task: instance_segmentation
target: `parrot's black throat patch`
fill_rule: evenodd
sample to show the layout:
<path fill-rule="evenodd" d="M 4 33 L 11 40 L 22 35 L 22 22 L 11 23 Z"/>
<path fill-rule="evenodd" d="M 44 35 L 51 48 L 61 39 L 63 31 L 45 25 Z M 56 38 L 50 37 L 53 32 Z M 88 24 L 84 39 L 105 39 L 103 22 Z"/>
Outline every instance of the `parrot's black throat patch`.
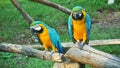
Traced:
<path fill-rule="evenodd" d="M 73 12 L 72 14 L 72 18 L 75 20 L 79 20 L 83 19 L 83 15 L 84 16 L 82 12 Z"/>
<path fill-rule="evenodd" d="M 43 32 L 43 28 L 40 28 L 42 29 L 36 32 L 41 33 Z"/>

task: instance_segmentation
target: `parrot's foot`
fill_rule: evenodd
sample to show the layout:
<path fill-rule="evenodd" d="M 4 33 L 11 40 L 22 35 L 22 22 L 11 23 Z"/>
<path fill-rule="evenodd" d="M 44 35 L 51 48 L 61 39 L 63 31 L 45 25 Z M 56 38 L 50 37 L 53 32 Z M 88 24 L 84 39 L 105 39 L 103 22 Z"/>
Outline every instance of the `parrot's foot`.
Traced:
<path fill-rule="evenodd" d="M 83 46 L 86 44 L 83 42 L 81 42 L 79 46 L 79 49 L 83 49 Z"/>
<path fill-rule="evenodd" d="M 52 57 L 52 53 L 53 55 L 54 51 L 51 51 L 50 56 L 51 59 Z"/>
<path fill-rule="evenodd" d="M 83 42 L 77 42 L 77 44 L 80 50 L 82 50 L 84 45 L 86 44 Z"/>
<path fill-rule="evenodd" d="M 42 59 L 44 59 L 44 54 L 48 51 L 46 50 L 45 49 L 42 55 Z"/>

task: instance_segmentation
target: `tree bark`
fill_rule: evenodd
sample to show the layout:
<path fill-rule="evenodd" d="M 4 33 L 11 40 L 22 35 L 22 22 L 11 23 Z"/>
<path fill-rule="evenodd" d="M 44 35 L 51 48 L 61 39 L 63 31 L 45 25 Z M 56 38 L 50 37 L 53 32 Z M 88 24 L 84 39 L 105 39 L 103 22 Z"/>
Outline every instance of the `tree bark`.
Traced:
<path fill-rule="evenodd" d="M 44 4 L 48 6 L 52 7 L 61 11 L 65 13 L 70 15 L 71 12 L 72 11 L 58 4 L 51 2 L 48 0 L 30 0 L 32 1 Z"/>
<path fill-rule="evenodd" d="M 61 63 L 55 62 L 53 66 L 53 68 L 80 68 L 80 64 L 76 62 L 66 63 Z"/>
<path fill-rule="evenodd" d="M 99 46 L 108 45 L 106 46 L 111 45 L 115 45 L 120 44 L 120 39 L 111 39 L 107 40 L 93 40 L 89 41 L 89 45 L 92 46 Z M 62 45 L 64 48 L 77 47 L 76 45 L 75 47 L 73 42 L 63 42 Z M 32 47 L 38 49 L 44 49 L 42 48 L 44 47 L 39 44 L 35 45 L 26 45 L 24 46 Z M 8 44 L 10 43 L 5 43 Z"/>
<path fill-rule="evenodd" d="M 90 46 L 96 46 L 109 45 L 113 45 L 120 44 L 120 39 L 109 39 L 107 40 L 90 40 L 89 43 Z M 66 42 L 62 43 L 63 45 L 63 47 L 77 47 L 72 45 L 74 45 L 74 43 L 72 42 Z"/>
<path fill-rule="evenodd" d="M 94 68 L 120 68 L 120 58 L 114 56 L 109 54 L 95 49 L 87 45 L 86 44 L 83 48 L 83 50 L 81 50 L 77 48 L 70 48 L 65 55 L 66 58 L 69 58 L 74 61 L 84 63 L 82 64 L 87 64 L 93 67 Z"/>
<path fill-rule="evenodd" d="M 25 55 L 29 57 L 33 57 L 41 59 L 54 61 L 58 62 L 62 62 L 63 55 L 58 53 L 53 53 L 52 56 L 50 52 L 46 52 L 34 49 L 30 47 L 18 45 L 12 44 L 7 45 L 9 44 L 0 44 L 0 51 L 4 52 L 8 52 L 17 53 Z M 44 58 L 43 56 L 44 53 Z"/>
<path fill-rule="evenodd" d="M 29 15 L 27 12 L 26 14 L 26 12 L 21 6 L 17 0 L 10 0 L 14 6 L 18 9 L 26 21 L 30 24 L 34 21 Z"/>
<path fill-rule="evenodd" d="M 64 56 L 61 54 L 59 56 L 59 53 L 53 53 L 52 55 L 52 59 L 50 56 L 50 52 L 43 53 L 45 52 L 43 51 L 37 50 L 30 47 L 12 44 L 0 44 L 0 51 L 6 52 L 10 52 L 22 54 L 30 57 L 41 58 L 43 58 L 42 55 L 44 54 L 44 59 L 46 60 L 50 60 L 58 62 L 65 62 L 69 60 L 67 59 L 69 59 L 75 62 L 80 63 L 87 64 L 96 68 L 120 68 L 120 58 L 117 57 L 104 52 L 98 50 L 91 47 L 87 45 L 86 44 L 83 48 L 83 50 L 81 50 L 76 47 L 71 48 L 66 52 Z"/>

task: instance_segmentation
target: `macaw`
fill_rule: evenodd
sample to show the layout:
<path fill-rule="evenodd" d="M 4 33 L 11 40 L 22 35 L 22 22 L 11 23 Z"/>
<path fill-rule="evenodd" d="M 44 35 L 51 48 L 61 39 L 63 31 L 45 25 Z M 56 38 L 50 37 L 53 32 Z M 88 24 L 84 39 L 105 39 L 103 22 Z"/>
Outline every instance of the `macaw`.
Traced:
<path fill-rule="evenodd" d="M 91 22 L 90 17 L 86 12 L 81 6 L 77 6 L 73 8 L 70 15 L 68 19 L 68 28 L 70 37 L 74 43 L 78 42 L 79 48 L 82 49 L 84 45 L 89 43 L 90 37 Z"/>
<path fill-rule="evenodd" d="M 51 53 L 52 52 L 51 54 L 55 52 L 63 53 L 63 49 L 61 44 L 59 35 L 57 33 L 54 29 L 50 27 L 46 24 L 40 21 L 34 21 L 30 26 L 30 28 L 31 32 L 36 34 L 39 41 L 42 46 L 43 44 L 43 46 L 45 50 L 45 52 L 49 50 L 50 47 L 52 49 Z"/>

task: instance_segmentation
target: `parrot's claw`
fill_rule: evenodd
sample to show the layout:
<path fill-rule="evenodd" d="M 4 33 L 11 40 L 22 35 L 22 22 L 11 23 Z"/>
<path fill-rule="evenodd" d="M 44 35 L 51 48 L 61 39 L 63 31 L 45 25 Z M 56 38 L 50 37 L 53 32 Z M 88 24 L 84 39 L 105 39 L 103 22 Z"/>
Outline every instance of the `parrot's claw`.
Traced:
<path fill-rule="evenodd" d="M 44 59 L 44 54 L 48 51 L 45 50 L 42 55 L 42 59 Z"/>
<path fill-rule="evenodd" d="M 53 55 L 54 51 L 51 51 L 50 56 L 51 59 L 52 57 L 52 53 Z"/>
<path fill-rule="evenodd" d="M 81 41 L 77 42 L 77 44 L 80 50 L 82 50 L 85 43 L 83 42 L 79 42 Z"/>
<path fill-rule="evenodd" d="M 80 50 L 82 50 L 85 43 L 84 42 L 80 42 L 79 47 Z"/>

